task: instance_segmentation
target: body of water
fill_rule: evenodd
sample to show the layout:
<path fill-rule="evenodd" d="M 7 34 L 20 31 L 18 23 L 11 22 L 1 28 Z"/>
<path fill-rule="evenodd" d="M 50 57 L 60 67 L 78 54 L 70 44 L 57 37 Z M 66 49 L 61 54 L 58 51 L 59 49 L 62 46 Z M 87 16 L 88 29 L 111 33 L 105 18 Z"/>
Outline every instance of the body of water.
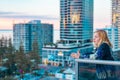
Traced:
<path fill-rule="evenodd" d="M 0 38 L 3 36 L 8 38 L 12 38 L 13 40 L 13 31 L 11 30 L 0 30 Z M 57 40 L 60 40 L 60 31 L 58 30 L 54 30 L 53 33 L 53 40 L 54 44 Z"/>
<path fill-rule="evenodd" d="M 3 36 L 8 38 L 12 38 L 13 40 L 13 31 L 11 30 L 0 30 L 0 38 Z"/>

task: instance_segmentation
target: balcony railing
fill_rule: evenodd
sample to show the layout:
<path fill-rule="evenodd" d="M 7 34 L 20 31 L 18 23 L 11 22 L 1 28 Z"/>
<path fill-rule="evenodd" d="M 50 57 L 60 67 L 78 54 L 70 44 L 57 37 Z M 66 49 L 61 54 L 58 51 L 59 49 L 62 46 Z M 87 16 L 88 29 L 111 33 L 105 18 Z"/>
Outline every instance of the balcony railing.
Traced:
<path fill-rule="evenodd" d="M 116 80 L 120 80 L 120 75 L 119 77 L 120 73 L 120 61 L 113 61 L 101 60 L 97 60 L 83 59 L 78 59 L 74 60 L 76 61 L 75 65 L 76 77 L 75 76 L 76 79 L 74 80 L 97 80 L 96 69 L 96 65 L 107 65 L 114 66 L 115 70 L 115 74 Z"/>

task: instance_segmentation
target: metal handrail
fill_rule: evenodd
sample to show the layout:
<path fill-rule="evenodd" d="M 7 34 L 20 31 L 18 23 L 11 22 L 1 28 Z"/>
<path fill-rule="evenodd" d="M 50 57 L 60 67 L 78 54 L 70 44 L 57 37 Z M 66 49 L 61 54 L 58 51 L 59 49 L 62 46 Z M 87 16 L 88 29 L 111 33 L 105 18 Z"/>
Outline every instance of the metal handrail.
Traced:
<path fill-rule="evenodd" d="M 78 72 L 79 74 L 78 70 L 79 72 L 79 65 L 77 64 L 82 63 L 94 64 L 98 64 L 109 65 L 113 65 L 120 66 L 120 61 L 116 61 L 104 60 L 98 60 L 84 59 L 75 59 L 75 70 L 76 76 L 76 80 L 80 80 L 77 78 L 79 77 Z"/>
<path fill-rule="evenodd" d="M 104 60 L 97 60 L 85 59 L 75 59 L 76 62 L 85 63 L 100 64 L 111 65 L 119 65 L 120 67 L 120 61 L 116 61 Z"/>

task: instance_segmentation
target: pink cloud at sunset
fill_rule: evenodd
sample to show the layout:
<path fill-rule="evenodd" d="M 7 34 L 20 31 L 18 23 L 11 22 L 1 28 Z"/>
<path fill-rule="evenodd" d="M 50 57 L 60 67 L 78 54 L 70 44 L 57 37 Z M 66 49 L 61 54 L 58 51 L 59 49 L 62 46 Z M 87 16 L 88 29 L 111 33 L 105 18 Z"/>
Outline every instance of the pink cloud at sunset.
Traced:
<path fill-rule="evenodd" d="M 31 20 L 41 20 L 42 23 L 48 23 L 53 24 L 55 30 L 56 29 L 60 29 L 60 22 L 59 24 L 60 17 L 59 19 L 60 13 L 60 1 L 58 0 L 15 0 L 12 2 L 11 2 L 8 0 L 1 0 L 0 5 L 1 6 L 0 11 L 0 29 L 12 29 L 13 25 L 13 23 L 22 23 L 27 22 Z M 94 30 L 96 28 L 102 28 L 106 26 L 107 25 L 111 25 L 111 0 L 94 0 L 94 24 L 93 22 L 94 26 Z M 22 7 L 21 5 L 22 3 Z"/>
<path fill-rule="evenodd" d="M 53 24 L 54 28 L 55 29 L 59 29 L 59 18 L 55 15 L 56 16 L 50 15 L 39 15 L 24 13 L 14 12 L 10 12 L 0 11 L 0 29 L 12 29 L 13 28 L 13 24 L 22 23 L 26 23 L 32 20 L 41 20 L 41 22 L 46 23 Z"/>
<path fill-rule="evenodd" d="M 26 23 L 32 20 L 36 20 L 34 19 L 15 19 L 11 18 L 13 19 L 9 18 L 0 18 L 0 29 L 13 29 L 13 24 L 22 23 Z M 44 23 L 53 24 L 54 28 L 55 29 L 59 29 L 59 20 L 48 20 L 44 19 L 42 20 L 41 18 L 41 22 Z M 38 19 L 37 18 L 37 20 L 38 20 Z M 40 19 L 39 18 L 39 20 L 40 20 Z"/>
<path fill-rule="evenodd" d="M 34 19 L 20 19 L 6 18 L 0 18 L 0 29 L 13 29 L 13 24 L 20 23 L 26 23 L 30 21 L 31 20 L 36 20 Z M 94 29 L 98 28 L 102 28 L 106 26 L 106 25 L 110 25 L 110 19 L 109 21 L 106 17 L 106 19 L 94 19 Z M 60 29 L 60 25 L 59 20 L 51 20 L 47 19 L 49 20 L 45 19 L 41 19 L 41 22 L 44 23 L 53 24 L 55 30 L 56 29 Z M 37 18 L 37 20 L 38 20 L 38 19 Z M 40 19 L 39 18 L 39 20 L 40 20 Z"/>

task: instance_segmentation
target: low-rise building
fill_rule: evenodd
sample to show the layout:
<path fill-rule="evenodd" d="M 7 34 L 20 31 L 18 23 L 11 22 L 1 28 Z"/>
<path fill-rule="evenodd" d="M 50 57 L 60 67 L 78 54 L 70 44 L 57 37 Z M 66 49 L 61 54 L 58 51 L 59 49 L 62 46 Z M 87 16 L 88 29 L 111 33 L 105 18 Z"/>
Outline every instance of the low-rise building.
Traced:
<path fill-rule="evenodd" d="M 70 68 L 67 69 L 62 71 L 61 71 L 55 74 L 55 77 L 60 79 L 71 80 L 75 80 L 75 71 Z"/>
<path fill-rule="evenodd" d="M 82 46 L 81 47 L 78 45 L 73 43 L 71 44 L 60 44 L 59 42 L 59 44 L 51 46 L 47 46 L 47 45 L 42 48 L 42 60 L 44 64 L 48 64 L 56 66 L 72 67 L 74 67 L 75 61 L 74 63 L 74 58 L 73 58 L 70 56 L 72 52 L 73 53 L 77 53 L 77 52 L 79 49 L 81 54 L 87 53 L 93 51 L 93 46 L 91 44 Z"/>

